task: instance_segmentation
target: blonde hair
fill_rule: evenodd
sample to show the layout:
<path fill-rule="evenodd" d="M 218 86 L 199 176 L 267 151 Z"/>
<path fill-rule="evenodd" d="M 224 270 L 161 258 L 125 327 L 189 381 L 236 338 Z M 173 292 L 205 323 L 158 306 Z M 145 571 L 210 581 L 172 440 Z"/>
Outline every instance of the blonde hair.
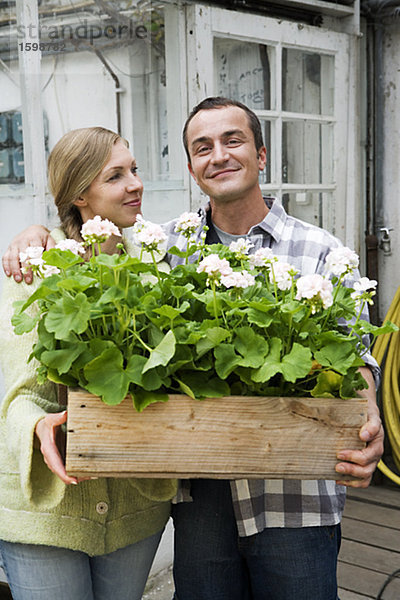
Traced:
<path fill-rule="evenodd" d="M 121 141 L 128 147 L 128 142 L 115 132 L 101 127 L 91 127 L 72 130 L 64 135 L 55 145 L 48 159 L 48 184 L 58 210 L 61 226 L 67 237 L 78 241 L 82 240 L 80 233 L 81 227 L 83 222 L 79 211 L 74 203 L 89 186 L 100 172 L 109 159 L 114 144 Z"/>

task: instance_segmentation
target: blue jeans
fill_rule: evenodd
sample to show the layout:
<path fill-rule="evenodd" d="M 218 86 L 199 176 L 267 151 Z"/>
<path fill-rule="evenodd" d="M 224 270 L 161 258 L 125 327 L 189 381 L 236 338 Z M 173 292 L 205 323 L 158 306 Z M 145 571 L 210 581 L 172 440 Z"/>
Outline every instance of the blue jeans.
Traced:
<path fill-rule="evenodd" d="M 337 600 L 337 584 L 336 575 L 337 557 L 340 545 L 340 526 L 295 528 L 270 528 L 249 537 L 239 537 L 235 520 L 229 482 L 218 480 L 191 480 L 193 503 L 181 503 L 173 506 L 173 515 L 175 527 L 175 558 L 174 562 L 175 600 Z"/>
<path fill-rule="evenodd" d="M 0 541 L 0 545 L 5 571 L 14 600 L 141 600 L 150 569 L 162 534 L 161 530 L 154 535 L 131 545 L 106 555 L 91 557 L 82 552 L 49 546 L 22 544 Z"/>

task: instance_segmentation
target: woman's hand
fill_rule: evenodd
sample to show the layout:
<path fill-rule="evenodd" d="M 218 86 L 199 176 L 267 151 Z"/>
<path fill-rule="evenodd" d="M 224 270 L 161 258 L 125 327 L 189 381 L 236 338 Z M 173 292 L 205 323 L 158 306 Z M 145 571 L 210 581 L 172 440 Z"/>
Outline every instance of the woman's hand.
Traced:
<path fill-rule="evenodd" d="M 53 238 L 49 235 L 49 231 L 42 225 L 32 225 L 25 229 L 14 238 L 9 245 L 2 259 L 3 268 L 5 273 L 8 277 L 12 275 L 16 282 L 21 282 L 24 277 L 26 283 L 30 284 L 33 280 L 32 273 L 29 269 L 23 276 L 19 257 L 20 252 L 25 250 L 28 246 L 41 246 L 47 250 L 55 246 Z"/>
<path fill-rule="evenodd" d="M 67 475 L 61 455 L 56 443 L 57 434 L 60 430 L 61 425 L 67 421 L 67 411 L 59 413 L 49 413 L 37 423 L 35 430 L 36 435 L 40 442 L 40 449 L 46 463 L 50 470 L 60 478 L 65 484 L 77 484 L 79 480 L 77 478 Z"/>

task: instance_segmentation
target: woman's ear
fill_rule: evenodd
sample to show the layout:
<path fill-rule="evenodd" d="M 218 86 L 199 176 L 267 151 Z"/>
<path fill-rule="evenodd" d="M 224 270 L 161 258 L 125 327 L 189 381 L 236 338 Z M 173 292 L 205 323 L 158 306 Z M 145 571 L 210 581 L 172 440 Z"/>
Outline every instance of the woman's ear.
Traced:
<path fill-rule="evenodd" d="M 81 196 L 80 196 L 72 203 L 79 208 L 80 207 L 88 206 L 87 205 L 87 201 Z"/>

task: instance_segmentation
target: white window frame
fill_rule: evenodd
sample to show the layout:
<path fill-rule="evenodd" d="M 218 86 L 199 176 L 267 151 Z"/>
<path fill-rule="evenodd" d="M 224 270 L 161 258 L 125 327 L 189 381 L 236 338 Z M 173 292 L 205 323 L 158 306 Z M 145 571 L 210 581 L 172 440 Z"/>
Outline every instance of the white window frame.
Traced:
<path fill-rule="evenodd" d="M 272 123 L 281 123 L 284 119 L 313 120 L 319 123 L 332 122 L 334 127 L 333 146 L 333 183 L 308 185 L 283 183 L 280 171 L 282 140 L 276 137 L 276 144 L 271 157 L 271 165 L 278 177 L 274 183 L 262 186 L 263 191 L 282 197 L 282 193 L 311 191 L 334 194 L 334 201 L 329 221 L 331 231 L 351 247 L 359 249 L 360 229 L 359 215 L 360 209 L 359 187 L 360 173 L 356 108 L 358 99 L 357 69 L 358 38 L 353 35 L 281 20 L 199 4 L 194 4 L 187 7 L 188 88 L 189 106 L 194 106 L 204 98 L 215 94 L 213 44 L 214 37 L 223 37 L 274 46 L 276 59 L 275 68 L 277 89 L 281 89 L 281 59 L 283 47 L 291 48 L 331 55 L 335 57 L 334 76 L 334 114 L 330 116 L 282 112 L 280 93 L 276 95 L 276 105 L 273 110 L 255 111 L 260 117 L 268 118 Z M 192 184 L 192 205 L 196 206 L 205 200 Z M 281 132 L 281 127 L 277 127 L 277 132 Z"/>

